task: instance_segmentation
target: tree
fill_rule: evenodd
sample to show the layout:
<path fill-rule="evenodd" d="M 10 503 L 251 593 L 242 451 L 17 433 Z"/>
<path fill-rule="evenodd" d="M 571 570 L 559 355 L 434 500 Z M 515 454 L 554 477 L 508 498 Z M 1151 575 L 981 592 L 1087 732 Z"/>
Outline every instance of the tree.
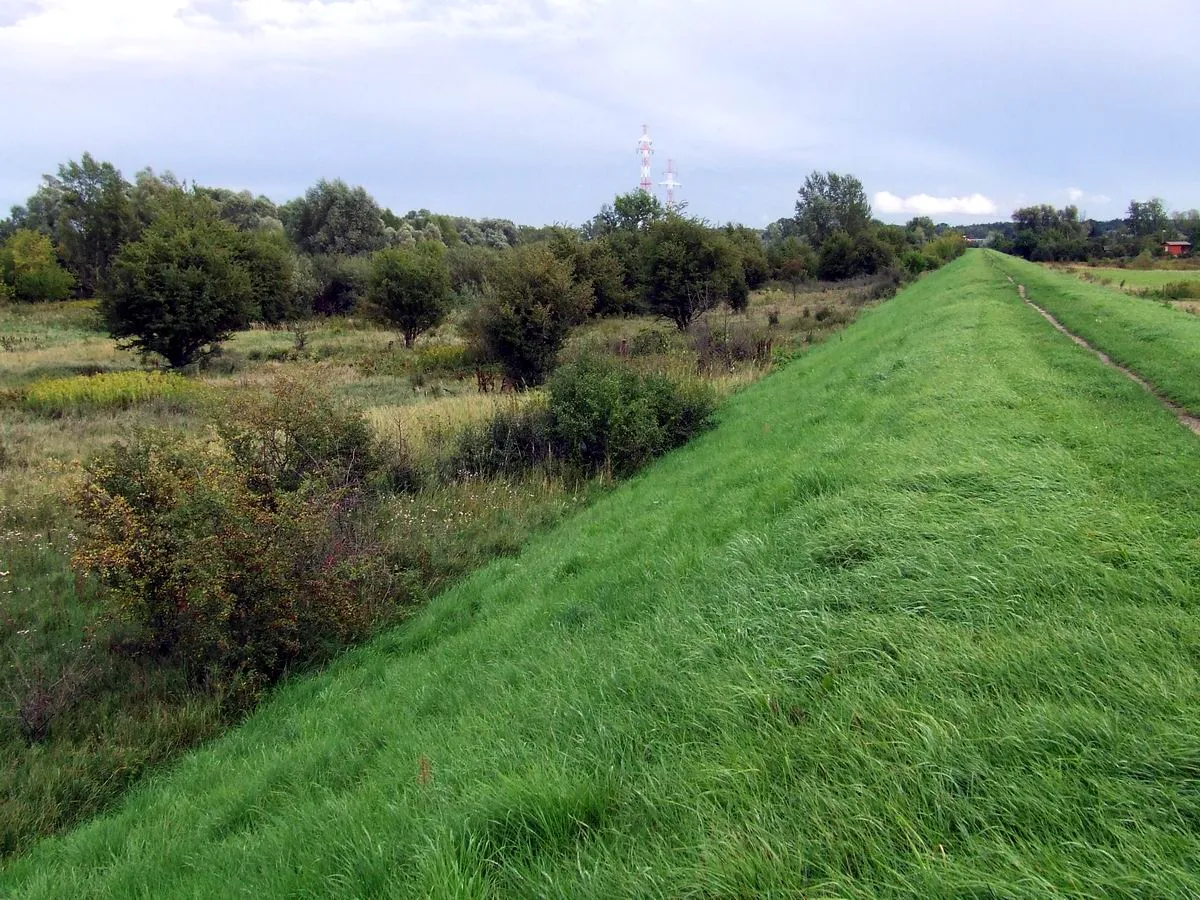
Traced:
<path fill-rule="evenodd" d="M 500 363 L 512 382 L 523 389 L 541 384 L 554 366 L 559 352 L 572 326 L 582 322 L 595 302 L 589 287 L 574 280 L 570 264 L 558 259 L 546 246 L 526 245 L 502 254 L 495 263 L 489 276 L 489 296 L 481 306 L 471 327 L 477 349 L 483 357 Z"/>
<path fill-rule="evenodd" d="M 124 243 L 135 235 L 135 219 L 129 196 L 130 186 L 111 163 L 97 161 L 85 152 L 78 163 L 71 161 L 59 167 L 57 179 L 47 179 L 57 185 L 59 208 L 54 227 L 54 234 L 67 267 L 78 279 L 80 291 L 89 297 L 101 286 L 114 259 Z"/>
<path fill-rule="evenodd" d="M 594 314 L 600 316 L 615 315 L 631 311 L 636 307 L 635 296 L 626 283 L 624 270 L 608 236 L 590 241 L 583 240 L 579 231 L 561 226 L 554 226 L 547 231 L 546 244 L 558 259 L 571 264 L 575 281 L 590 288 L 595 298 Z"/>
<path fill-rule="evenodd" d="M 799 190 L 799 197 L 796 203 L 796 222 L 798 232 L 815 247 L 820 247 L 834 232 L 843 231 L 852 237 L 866 229 L 871 220 L 871 208 L 860 181 L 852 175 L 813 171 Z"/>
<path fill-rule="evenodd" d="M 1159 198 L 1152 198 L 1146 202 L 1131 201 L 1128 208 L 1127 225 L 1135 236 L 1152 238 L 1157 242 L 1164 240 L 1172 229 L 1170 218 L 1167 213 L 1164 201 Z"/>
<path fill-rule="evenodd" d="M 590 238 L 600 237 L 618 231 L 645 231 L 653 223 L 665 219 L 668 212 L 655 195 L 639 189 L 616 196 L 612 205 L 605 204 L 600 211 L 584 228 L 585 235 Z"/>
<path fill-rule="evenodd" d="M 1192 243 L 1194 248 L 1200 248 L 1200 211 L 1192 209 L 1185 212 L 1176 212 L 1172 218 L 1172 223 L 1176 231 Z"/>
<path fill-rule="evenodd" d="M 177 202 L 147 229 L 141 240 L 125 245 L 113 263 L 109 289 L 103 297 L 100 308 L 111 334 L 127 347 L 163 356 L 172 367 L 182 367 L 211 352 L 235 330 L 247 325 L 254 310 L 255 282 L 243 259 L 246 248 L 244 236 L 233 226 L 216 218 L 210 204 Z"/>
<path fill-rule="evenodd" d="M 340 179 L 329 181 L 322 179 L 307 191 L 304 197 L 292 201 L 279 210 L 288 234 L 304 252 L 312 254 L 353 255 L 367 254 L 382 249 L 386 244 L 385 228 L 380 207 L 362 186 L 352 188 Z"/>
<path fill-rule="evenodd" d="M 793 290 L 793 300 L 797 296 L 799 284 L 816 277 L 818 263 L 816 255 L 810 245 L 794 236 L 790 236 L 771 246 L 768 257 L 776 277 L 785 281 L 791 285 Z"/>
<path fill-rule="evenodd" d="M 819 277 L 826 281 L 836 281 L 851 277 L 854 273 L 854 263 L 855 241 L 845 231 L 837 231 L 830 235 L 821 246 L 818 268 Z"/>
<path fill-rule="evenodd" d="M 5 296 L 26 302 L 57 301 L 69 297 L 74 285 L 73 276 L 59 265 L 51 240 L 43 234 L 29 229 L 18 229 L 0 247 L 0 281 Z"/>
<path fill-rule="evenodd" d="M 312 290 L 307 284 L 301 285 L 296 276 L 298 259 L 282 232 L 263 230 L 243 233 L 234 242 L 235 259 L 246 272 L 250 280 L 251 301 L 249 316 L 251 320 L 271 324 L 278 324 L 311 312 Z"/>
<path fill-rule="evenodd" d="M 731 298 L 738 289 L 738 278 L 744 280 L 737 255 L 726 238 L 696 219 L 673 215 L 651 225 L 647 231 L 645 251 L 645 281 L 648 303 L 653 311 L 672 320 L 682 332 L 697 316 Z"/>
<path fill-rule="evenodd" d="M 854 249 L 851 259 L 851 275 L 874 275 L 892 266 L 896 260 L 896 253 L 890 244 L 883 240 L 871 229 L 858 233 L 853 239 Z"/>
<path fill-rule="evenodd" d="M 724 234 L 737 254 L 748 290 L 755 290 L 765 284 L 769 277 L 771 268 L 761 234 L 754 230 L 745 226 L 728 223 L 724 229 Z"/>
<path fill-rule="evenodd" d="M 1080 221 L 1077 206 L 1068 206 L 1059 210 L 1050 205 L 1042 204 L 1015 210 L 1012 217 L 1015 227 L 1012 249 L 1015 254 L 1034 261 L 1062 261 L 1087 259 L 1089 227 Z"/>
<path fill-rule="evenodd" d="M 406 348 L 411 349 L 416 338 L 425 331 L 438 325 L 446 315 L 451 295 L 451 279 L 444 246 L 439 242 L 423 242 L 410 249 L 384 249 L 374 256 L 369 282 L 368 296 L 376 315 L 402 332 Z"/>
<path fill-rule="evenodd" d="M 936 236 L 936 225 L 930 217 L 925 216 L 911 218 L 905 227 L 909 243 L 919 248 Z"/>
<path fill-rule="evenodd" d="M 362 256 L 319 255 L 311 258 L 317 286 L 313 307 L 314 311 L 323 315 L 338 315 L 350 313 L 356 308 L 367 292 L 371 267 L 370 258 Z"/>

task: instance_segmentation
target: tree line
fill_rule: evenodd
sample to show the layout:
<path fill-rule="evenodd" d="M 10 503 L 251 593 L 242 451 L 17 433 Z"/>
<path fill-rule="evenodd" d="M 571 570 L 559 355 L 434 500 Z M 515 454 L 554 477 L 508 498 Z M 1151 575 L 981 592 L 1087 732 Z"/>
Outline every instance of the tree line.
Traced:
<path fill-rule="evenodd" d="M 182 182 L 171 174 L 144 169 L 128 182 L 114 165 L 86 155 L 64 164 L 0 225 L 0 300 L 41 301 L 95 296 L 110 333 L 125 346 L 182 368 L 212 355 L 233 332 L 253 322 L 279 324 L 320 314 L 367 313 L 397 330 L 409 348 L 425 332 L 438 326 L 455 305 L 469 308 L 466 330 L 480 359 L 500 363 L 516 384 L 528 386 L 543 381 L 569 330 L 589 317 L 648 312 L 664 316 L 684 331 L 702 314 L 720 305 L 745 311 L 752 291 L 772 280 L 789 283 L 894 274 L 896 283 L 955 257 L 965 246 L 962 238 L 921 217 L 901 227 L 876 221 L 858 178 L 833 172 L 812 172 L 799 190 L 794 214 L 761 231 L 732 223 L 720 226 L 663 207 L 654 196 L 637 190 L 617 197 L 582 226 L 521 226 L 504 219 L 470 219 L 418 210 L 399 216 L 379 204 L 363 187 L 322 179 L 296 199 L 278 205 L 265 196 Z"/>
<path fill-rule="evenodd" d="M 1011 221 L 972 226 L 962 229 L 964 233 L 997 250 L 1038 262 L 1081 262 L 1091 260 L 1148 260 L 1163 255 L 1164 243 L 1181 239 L 1200 247 L 1200 210 L 1169 212 L 1165 200 L 1155 197 L 1145 201 L 1131 200 L 1124 218 L 1105 220 L 1082 218 L 1079 209 L 1072 204 L 1060 209 L 1047 203 L 1015 209 Z"/>

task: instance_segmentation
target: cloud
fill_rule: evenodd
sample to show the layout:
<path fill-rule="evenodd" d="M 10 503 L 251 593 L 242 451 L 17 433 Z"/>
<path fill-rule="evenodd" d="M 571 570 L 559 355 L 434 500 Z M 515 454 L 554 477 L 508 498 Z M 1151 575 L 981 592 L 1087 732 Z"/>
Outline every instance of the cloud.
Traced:
<path fill-rule="evenodd" d="M 1091 194 L 1079 188 L 1071 187 L 1064 192 L 1069 203 L 1075 205 L 1082 203 L 1087 203 L 1100 205 L 1104 205 L 1112 202 L 1111 197 L 1103 194 Z"/>
<path fill-rule="evenodd" d="M 921 186 L 948 197 L 879 195 L 879 212 L 991 218 L 996 198 L 1108 207 L 1090 192 L 1071 202 L 1063 185 L 1104 185 L 1120 196 L 1166 196 L 1175 207 L 1199 206 L 1189 151 L 1200 101 L 1157 91 L 1162 82 L 1185 82 L 1194 70 L 1200 7 L 1147 0 L 1176 24 L 1164 32 L 1159 14 L 1131 18 L 1119 0 L 954 4 L 939 0 L 880 5 L 877 0 L 690 0 L 300 0 L 0 0 L 0 83 L 21 86 L 5 95 L 7 121 L 38 123 L 0 139 L 0 208 L 25 199 L 44 171 L 86 149 L 131 172 L 148 163 L 199 179 L 277 191 L 280 199 L 300 193 L 316 177 L 338 175 L 364 185 L 398 207 L 523 216 L 525 221 L 581 220 L 638 179 L 632 145 L 645 121 L 656 141 L 656 181 L 669 157 L 681 168 L 692 212 L 717 220 L 788 214 L 805 173 L 820 169 L 852 173 L 868 185 Z M 1096 57 L 1121 52 L 1130 72 L 1106 93 L 1090 91 Z M 1029 105 L 1028 97 L 1049 82 L 1079 101 L 1052 111 Z M 1012 76 L 988 82 L 943 75 L 1002 68 Z M 939 83 L 939 103 L 914 103 L 914 84 Z M 1125 127 L 1114 132 L 1105 116 L 1114 102 L 1126 112 Z M 1029 133 L 1072 134 L 1029 151 Z M 1105 154 L 1079 154 L 1078 146 L 1101 146 Z M 963 34 L 989 34 L 983 43 L 962 40 Z M 1153 132 L 1159 138 L 1151 148 L 1138 136 Z"/>
<path fill-rule="evenodd" d="M 184 67 L 217 58 L 286 59 L 311 55 L 317 46 L 326 57 L 351 57 L 363 48 L 389 48 L 427 38 L 551 39 L 577 33 L 580 20 L 590 12 L 596 0 L 547 0 L 543 4 L 520 0 L 289 0 L 108 0 L 0 0 L 0 60 L 42 67 L 50 49 L 60 51 L 53 64 L 79 69 L 94 61 L 150 61 Z"/>
<path fill-rule="evenodd" d="M 981 216 L 995 214 L 998 209 L 997 204 L 989 198 L 979 193 L 961 197 L 937 197 L 922 193 L 906 197 L 901 197 L 886 191 L 874 195 L 874 206 L 880 212 L 887 214 L 909 213 L 928 216 L 941 215 Z"/>

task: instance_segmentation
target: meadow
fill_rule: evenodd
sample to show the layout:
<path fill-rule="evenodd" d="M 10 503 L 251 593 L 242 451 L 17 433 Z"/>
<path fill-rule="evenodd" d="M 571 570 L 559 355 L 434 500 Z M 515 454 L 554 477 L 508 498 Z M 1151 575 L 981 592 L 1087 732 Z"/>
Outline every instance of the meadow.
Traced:
<path fill-rule="evenodd" d="M 0 894 L 25 897 L 370 896 L 475 897 L 989 896 L 1024 897 L 1192 896 L 1200 892 L 1200 673 L 1199 443 L 1152 396 L 1059 334 L 1019 298 L 1003 271 L 1028 272 L 974 250 L 723 404 L 718 427 L 439 595 L 411 619 L 310 677 L 294 679 L 239 727 L 147 779 L 117 808 L 65 836 L 44 841 L 0 871 Z M 1050 306 L 1051 282 L 1030 279 L 1033 296 Z"/>
<path fill-rule="evenodd" d="M 1087 280 L 1094 280 L 1106 286 L 1113 286 L 1128 290 L 1161 288 L 1167 285 L 1182 282 L 1200 282 L 1200 269 L 1171 268 L 1139 269 L 1108 267 L 1070 266 L 1065 268 L 1072 273 Z"/>
<path fill-rule="evenodd" d="M 530 397 L 479 392 L 474 374 L 464 363 L 456 317 L 406 352 L 396 335 L 364 319 L 338 317 L 237 333 L 203 370 L 183 376 L 148 369 L 135 354 L 119 350 L 103 331 L 92 302 L 0 305 L 0 859 L 21 852 L 40 836 L 60 832 L 113 803 L 147 772 L 220 733 L 241 714 L 224 708 L 220 698 L 192 688 L 177 670 L 110 651 L 121 635 L 102 613 L 100 587 L 70 568 L 81 529 L 68 500 L 81 482 L 83 464 L 104 449 L 147 428 L 201 437 L 236 398 L 286 373 L 326 386 L 340 402 L 362 410 L 381 442 L 405 449 L 419 464 L 446 448 L 462 430 Z M 610 488 L 610 477 L 579 479 L 535 474 L 432 484 L 385 498 L 378 513 L 382 537 L 396 571 L 397 590 L 384 623 L 399 621 L 445 586 L 496 557 L 513 555 L 529 539 Z M 866 301 L 861 286 L 810 286 L 803 293 L 759 292 L 747 316 L 712 313 L 703 326 L 745 335 L 770 330 L 783 357 L 820 342 L 852 320 Z M 566 354 L 649 347 L 627 361 L 643 369 L 697 376 L 696 340 L 649 316 L 595 322 L 579 330 Z M 725 396 L 763 376 L 773 363 L 742 359 L 701 373 Z"/>
<path fill-rule="evenodd" d="M 988 261 L 1026 287 L 1030 299 L 1051 313 L 1068 329 L 1151 383 L 1159 393 L 1194 415 L 1200 414 L 1200 318 L 1166 303 L 1132 297 L 1105 286 L 1088 283 L 1038 265 L 986 250 Z"/>

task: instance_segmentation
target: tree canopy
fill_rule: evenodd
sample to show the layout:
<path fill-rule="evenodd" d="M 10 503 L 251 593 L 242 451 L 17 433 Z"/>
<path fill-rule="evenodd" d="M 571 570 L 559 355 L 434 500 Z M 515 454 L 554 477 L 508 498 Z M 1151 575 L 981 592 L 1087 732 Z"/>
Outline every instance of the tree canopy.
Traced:
<path fill-rule="evenodd" d="M 673 321 L 680 330 L 685 330 L 697 316 L 732 298 L 738 299 L 745 282 L 737 254 L 726 237 L 697 220 L 677 215 L 672 215 L 652 224 L 647 231 L 645 253 L 645 285 L 648 305 L 654 311 Z"/>
<path fill-rule="evenodd" d="M 126 244 L 114 261 L 110 283 L 100 307 L 110 333 L 128 347 L 162 356 L 173 367 L 182 367 L 209 353 L 236 330 L 248 325 L 255 308 L 255 275 L 246 261 L 248 246 L 246 236 L 229 223 L 219 219 L 210 205 L 180 197 L 148 228 L 140 240 Z"/>
<path fill-rule="evenodd" d="M 807 176 L 796 203 L 796 225 L 798 233 L 809 241 L 816 248 L 837 231 L 843 231 L 852 237 L 869 227 L 872 212 L 861 182 L 853 175 L 814 171 Z"/>
<path fill-rule="evenodd" d="M 370 253 L 383 248 L 387 242 L 381 207 L 362 186 L 352 187 L 340 179 L 330 181 L 322 179 L 309 189 L 304 196 L 285 205 L 282 211 L 285 227 L 289 235 L 303 251 L 312 254 L 353 255 Z"/>
<path fill-rule="evenodd" d="M 0 245 L 0 293 L 12 299 L 29 302 L 64 300 L 71 295 L 75 278 L 59 265 L 51 240 L 43 234 L 29 229 L 18 229 Z"/>
<path fill-rule="evenodd" d="M 368 297 L 375 313 L 382 320 L 400 330 L 406 347 L 410 348 L 421 333 L 439 324 L 446 314 L 451 294 L 451 279 L 444 246 L 438 242 L 427 241 L 410 248 L 385 249 L 374 255 L 369 281 Z"/>

